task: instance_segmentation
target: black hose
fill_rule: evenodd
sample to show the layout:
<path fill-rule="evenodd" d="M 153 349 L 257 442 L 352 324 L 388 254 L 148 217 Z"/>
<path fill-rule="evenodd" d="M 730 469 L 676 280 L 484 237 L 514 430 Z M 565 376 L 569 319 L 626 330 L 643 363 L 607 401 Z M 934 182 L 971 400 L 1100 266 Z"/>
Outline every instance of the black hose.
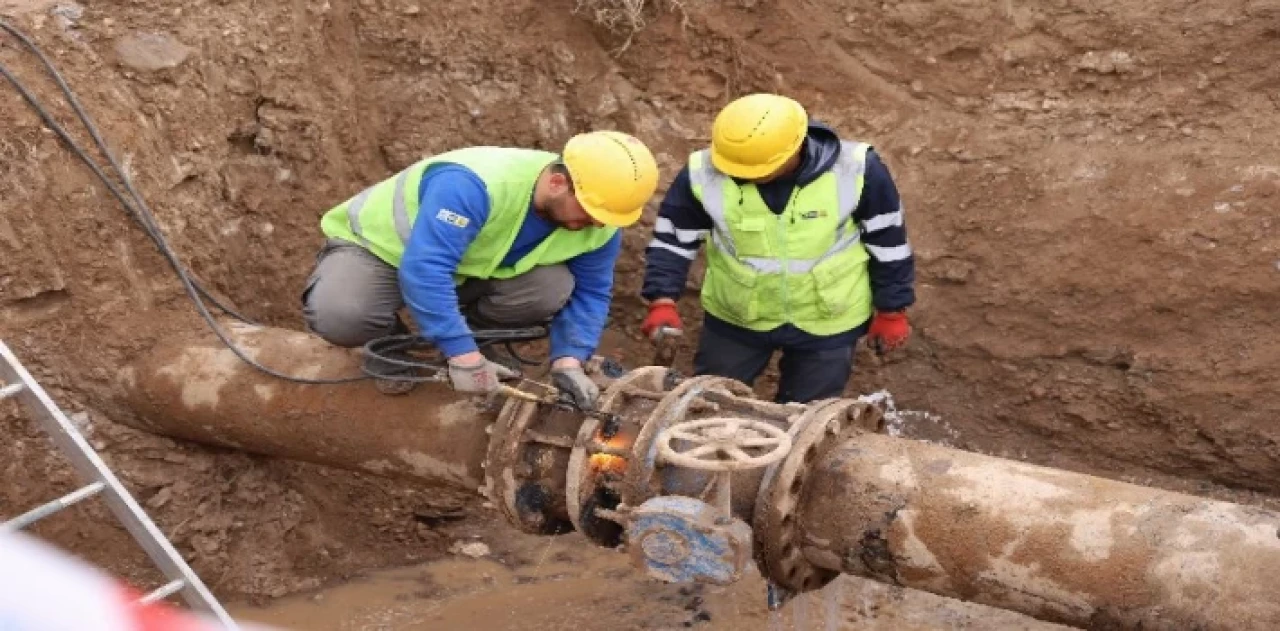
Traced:
<path fill-rule="evenodd" d="M 15 88 L 49 128 L 86 164 L 144 230 L 176 273 L 200 315 L 220 341 L 241 360 L 266 374 L 295 383 L 318 385 L 350 383 L 372 378 L 394 381 L 424 382 L 441 380 L 444 361 L 428 362 L 415 359 L 408 351 L 431 347 L 427 340 L 415 335 L 390 335 L 370 341 L 363 349 L 365 359 L 360 376 L 326 379 L 301 378 L 280 373 L 247 356 L 223 331 L 205 305 L 206 299 L 220 310 L 244 323 L 257 324 L 221 302 L 203 287 L 184 266 L 170 247 L 151 210 L 113 154 L 64 78 L 40 48 L 26 35 L 5 21 L 0 19 L 0 27 L 18 40 L 39 59 L 65 96 L 129 195 L 128 199 L 89 155 L 49 113 L 47 109 L 1 61 L 0 72 Z M 529 341 L 547 336 L 546 328 L 534 327 L 530 329 L 475 331 L 476 342 L 482 347 L 499 342 L 503 342 L 514 358 L 525 364 L 535 364 L 519 357 L 510 346 L 511 341 Z M 418 376 L 418 370 L 427 370 L 428 376 Z"/>
<path fill-rule="evenodd" d="M 220 302 L 195 281 L 169 246 L 147 205 L 102 139 L 95 126 L 62 76 L 37 45 L 21 32 L 1 19 L 0 27 L 23 43 L 25 47 L 37 56 L 59 86 L 81 120 L 136 203 L 132 204 L 87 153 L 49 113 L 43 105 L 9 69 L 0 61 L 0 74 L 8 80 L 40 117 L 96 175 L 142 227 L 174 270 L 199 313 L 217 337 L 240 359 L 251 366 L 274 377 L 302 384 L 325 385 L 355 382 L 382 375 L 370 375 L 367 366 L 364 375 L 330 379 L 311 379 L 286 375 L 265 366 L 245 354 L 223 331 L 205 305 L 203 298 L 207 299 L 219 309 L 244 322 L 254 323 Z M 426 364 L 421 365 L 427 368 L 437 368 Z"/>
<path fill-rule="evenodd" d="M 0 27 L 20 41 L 26 48 L 38 58 L 61 90 L 96 144 L 105 156 L 137 206 L 131 205 L 111 181 L 101 171 L 97 164 L 88 158 L 86 152 L 48 115 L 47 111 L 16 77 L 0 64 L 0 70 L 41 117 L 86 163 L 104 183 L 111 192 L 143 227 L 148 236 L 160 246 L 164 238 L 146 202 L 134 187 L 131 180 L 121 168 L 94 124 L 61 74 L 38 46 L 27 36 L 5 21 L 0 20 Z M 201 295 L 222 311 L 245 323 L 256 324 L 220 302 L 197 282 L 192 280 L 193 285 Z"/>

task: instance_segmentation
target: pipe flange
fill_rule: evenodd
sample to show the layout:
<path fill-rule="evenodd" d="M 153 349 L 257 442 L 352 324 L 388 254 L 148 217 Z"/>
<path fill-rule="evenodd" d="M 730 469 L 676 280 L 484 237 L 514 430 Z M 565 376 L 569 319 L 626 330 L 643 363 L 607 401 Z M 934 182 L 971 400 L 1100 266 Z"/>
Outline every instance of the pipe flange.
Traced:
<path fill-rule="evenodd" d="M 805 479 L 811 466 L 849 431 L 863 431 L 877 425 L 867 415 L 879 415 L 878 408 L 862 401 L 843 399 L 829 399 L 814 403 L 790 428 L 792 447 L 789 456 L 766 469 L 757 497 L 753 518 L 756 558 L 762 573 L 774 583 L 793 593 L 797 593 L 819 589 L 838 576 L 838 572 L 816 567 L 805 558 L 800 547 L 800 533 L 795 520 L 795 514 L 803 495 Z"/>
<path fill-rule="evenodd" d="M 570 520 L 576 530 L 594 540 L 592 527 L 595 517 L 584 513 L 585 507 L 593 507 L 598 503 L 592 500 L 599 492 L 598 485 L 601 469 L 592 464 L 590 447 L 600 438 L 611 438 L 603 435 L 602 419 L 590 416 L 585 418 L 577 434 L 568 465 L 566 484 L 566 503 Z M 633 388 L 661 392 L 668 369 L 660 366 L 646 366 L 629 372 L 612 383 L 599 400 L 598 407 L 601 411 L 616 414 L 627 399 L 627 392 Z"/>
<path fill-rule="evenodd" d="M 631 448 L 631 456 L 622 490 L 622 503 L 627 506 L 635 507 L 660 493 L 660 488 L 653 488 L 653 474 L 657 466 L 658 446 L 658 436 L 664 429 L 683 420 L 689 408 L 701 393 L 711 389 L 721 389 L 738 396 L 753 396 L 753 390 L 742 382 L 729 378 L 710 375 L 703 375 L 684 380 L 662 399 L 645 422 Z"/>
<path fill-rule="evenodd" d="M 543 535 L 565 533 L 568 529 L 562 518 L 551 517 L 545 509 L 556 502 L 551 490 L 522 474 L 525 443 L 522 439 L 525 432 L 539 416 L 540 408 L 538 403 L 508 396 L 494 423 L 487 428 L 491 437 L 484 464 L 485 486 L 481 491 L 511 523 L 526 533 Z"/>

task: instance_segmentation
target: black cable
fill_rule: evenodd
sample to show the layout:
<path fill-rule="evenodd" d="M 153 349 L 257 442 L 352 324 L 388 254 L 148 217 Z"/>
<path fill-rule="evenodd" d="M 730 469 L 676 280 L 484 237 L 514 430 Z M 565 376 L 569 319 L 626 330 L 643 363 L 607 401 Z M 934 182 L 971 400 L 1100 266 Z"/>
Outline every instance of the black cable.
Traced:
<path fill-rule="evenodd" d="M 87 153 L 49 113 L 43 105 L 9 69 L 5 64 L 0 63 L 0 74 L 8 80 L 40 117 L 104 183 L 110 191 L 143 227 L 174 270 L 199 313 L 214 333 L 239 359 L 269 375 L 297 383 L 320 385 L 348 383 L 368 379 L 370 375 L 330 379 L 306 379 L 283 374 L 259 363 L 245 354 L 222 330 L 202 300 L 202 294 L 208 297 L 208 291 L 198 288 L 159 230 L 145 204 L 134 207 Z M 116 172 L 131 192 L 140 200 L 127 175 L 105 146 L 91 121 L 60 74 L 34 42 L 4 20 L 0 20 L 0 27 L 14 36 L 39 57 L 67 96 L 81 120 L 90 131 Z M 243 320 L 249 322 L 210 296 L 212 302 L 228 313 Z"/>
<path fill-rule="evenodd" d="M 108 161 L 139 208 L 133 207 L 104 175 L 95 163 L 87 158 L 83 149 L 63 132 L 59 133 L 105 183 L 112 194 L 120 201 L 136 220 L 143 225 L 144 230 L 153 241 L 163 238 L 163 234 L 155 223 L 153 214 L 143 198 L 134 187 L 131 180 L 120 167 L 98 130 L 61 74 L 38 46 L 23 33 L 1 19 L 0 27 L 18 40 L 39 59 L 65 96 L 98 147 L 106 157 Z M 47 114 L 42 106 L 18 80 L 5 69 L 4 75 L 52 128 L 57 126 Z M 251 324 L 255 323 L 219 301 L 196 281 L 192 279 L 192 283 L 200 294 L 214 304 L 217 308 L 243 322 Z"/>
<path fill-rule="evenodd" d="M 329 379 L 310 379 L 286 375 L 265 366 L 246 355 L 222 330 L 204 303 L 205 298 L 220 310 L 247 324 L 257 324 L 221 302 L 194 279 L 170 247 L 151 210 L 101 136 L 97 128 L 62 75 L 38 46 L 26 35 L 5 21 L 0 19 L 0 27 L 18 40 L 39 59 L 64 95 L 132 199 L 132 204 L 89 155 L 49 113 L 47 109 L 1 61 L 0 72 L 14 87 L 47 125 L 85 163 L 144 230 L 176 273 L 200 315 L 223 344 L 245 363 L 269 375 L 296 383 L 322 385 L 349 383 L 374 378 L 396 381 L 426 382 L 440 380 L 444 362 L 432 363 L 415 360 L 407 352 L 432 346 L 425 339 L 412 335 L 394 335 L 371 340 L 363 349 L 365 356 L 361 376 Z M 514 358 L 525 364 L 535 364 L 518 356 L 510 344 L 514 341 L 527 341 L 546 337 L 545 328 L 535 327 L 531 329 L 475 331 L 477 343 L 482 347 L 502 341 Z M 375 364 L 379 367 L 395 366 L 394 373 L 375 371 Z M 413 374 L 420 368 L 433 373 L 425 378 Z"/>

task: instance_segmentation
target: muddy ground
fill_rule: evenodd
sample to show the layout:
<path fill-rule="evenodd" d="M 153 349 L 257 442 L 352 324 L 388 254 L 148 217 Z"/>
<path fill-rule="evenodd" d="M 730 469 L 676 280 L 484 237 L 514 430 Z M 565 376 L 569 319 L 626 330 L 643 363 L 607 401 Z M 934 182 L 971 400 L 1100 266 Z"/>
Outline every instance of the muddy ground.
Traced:
<path fill-rule="evenodd" d="M 254 319 L 300 329 L 297 295 L 318 247 L 318 215 L 356 191 L 428 153 L 471 143 L 555 148 L 574 132 L 608 126 L 637 134 L 653 147 L 667 179 L 705 141 L 713 112 L 730 98 L 754 90 L 784 90 L 847 136 L 875 144 L 899 182 L 920 267 L 914 338 L 906 352 L 883 361 L 862 352 L 849 394 L 888 388 L 901 406 L 943 419 L 956 446 L 1095 474 L 1260 503 L 1280 491 L 1277 305 L 1280 93 L 1280 1 L 1235 0 L 1213 3 L 1066 0 L 1039 4 L 759 0 L 648 2 L 644 26 L 630 41 L 592 21 L 607 2 L 539 1 L 288 0 L 283 2 L 139 0 L 92 3 L 0 0 L 0 15 L 29 32 L 62 69 L 153 209 L 169 241 L 201 280 Z M 114 370 L 167 334 L 200 325 L 173 275 L 139 228 L 7 86 L 0 97 L 0 335 L 76 419 L 218 594 L 230 600 L 261 600 L 339 582 L 360 571 L 433 559 L 451 543 L 462 516 L 493 518 L 465 492 L 412 488 L 371 477 L 180 444 L 121 428 Z M 71 488 L 70 476 L 15 407 L 0 407 L 0 514 L 11 514 Z M 89 505 L 36 531 L 137 581 L 149 578 L 141 557 L 100 507 Z M 631 364 L 647 363 L 650 351 L 636 333 L 644 309 L 636 294 L 656 201 L 640 227 L 628 231 L 610 324 L 612 345 Z M 31 85 L 83 142 L 88 140 L 31 57 L 0 34 L 0 60 Z M 698 322 L 696 277 L 681 307 L 688 322 Z M 691 335 L 677 366 L 689 368 Z"/>
<path fill-rule="evenodd" d="M 502 523 L 458 532 L 469 545 L 484 544 L 484 555 L 473 559 L 463 552 L 426 565 L 384 570 L 328 590 L 300 594 L 273 601 L 265 607 L 238 605 L 232 609 L 236 617 L 286 628 L 319 631 L 358 631 L 408 629 L 465 629 L 469 631 L 550 631 L 554 630 L 609 631 L 616 629 L 676 630 L 693 627 L 706 631 L 764 630 L 791 631 L 854 629 L 861 631 L 924 631 L 934 629 L 981 629 L 995 631 L 1064 631 L 1068 628 L 1034 620 L 1021 615 L 851 577 L 840 578 L 824 589 L 797 597 L 781 610 L 770 612 L 766 605 L 764 580 L 753 570 L 733 586 L 665 585 L 650 582 L 631 568 L 625 555 L 601 550 L 577 534 L 547 539 L 523 537 Z"/>

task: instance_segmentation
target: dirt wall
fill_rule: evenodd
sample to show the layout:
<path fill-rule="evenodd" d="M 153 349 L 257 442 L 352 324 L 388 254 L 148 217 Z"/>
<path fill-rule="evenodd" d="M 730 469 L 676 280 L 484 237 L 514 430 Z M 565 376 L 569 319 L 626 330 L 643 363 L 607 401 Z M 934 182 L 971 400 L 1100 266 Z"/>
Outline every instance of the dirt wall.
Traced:
<path fill-rule="evenodd" d="M 644 28 L 617 57 L 622 38 L 574 14 L 569 0 L 453 3 L 365 0 L 58 3 L 7 0 L 0 12 L 30 32 L 62 68 L 152 206 L 167 235 L 198 276 L 249 315 L 275 325 L 301 327 L 296 296 L 318 246 L 318 215 L 358 190 L 424 154 L 470 143 L 555 148 L 574 132 L 608 126 L 638 134 L 655 149 L 666 180 L 706 138 L 711 117 L 729 98 L 754 90 L 784 90 L 847 136 L 876 144 L 899 183 L 920 268 L 914 339 L 906 352 L 881 362 L 863 352 L 849 393 L 888 388 L 903 407 L 939 414 L 956 430 L 962 447 L 1120 477 L 1146 477 L 1154 471 L 1274 493 L 1278 459 L 1276 310 L 1280 239 L 1273 227 L 1280 166 L 1276 161 L 1280 5 L 1273 0 L 1231 0 L 1217 4 L 1061 1 L 1035 5 L 822 0 L 650 3 Z M 171 273 L 122 210 L 16 96 L 5 90 L 0 103 L 0 337 L 26 360 L 59 401 L 103 429 L 103 449 L 139 494 L 222 593 L 275 594 L 346 572 L 430 553 L 439 532 L 412 516 L 437 495 L 376 480 L 182 446 L 121 430 L 108 420 L 129 413 L 112 405 L 114 368 L 170 331 L 199 325 Z M 64 481 L 13 408 L 0 407 L 1 445 L 0 512 L 9 513 L 53 495 Z M 644 309 L 636 295 L 656 199 L 641 226 L 627 231 L 610 328 L 630 363 L 647 363 L 649 352 L 636 333 Z M 126 538 L 94 515 L 50 534 L 81 549 L 105 534 L 110 558 Z M 0 57 L 51 103 L 61 103 L 32 60 L 0 36 Z M 306 565 L 327 542 L 342 542 L 333 560 Z M 282 528 L 259 522 L 263 506 L 280 507 Z M 696 277 L 681 310 L 696 323 Z M 681 365 L 687 370 L 692 338 L 686 338 Z M 68 108 L 57 105 L 57 117 L 71 126 Z"/>
<path fill-rule="evenodd" d="M 1279 356 L 1274 308 L 1280 276 L 1280 241 L 1273 227 L 1280 172 L 1273 160 L 1280 71 L 1270 61 L 1280 47 L 1275 21 L 1280 5 L 1264 2 L 1220 3 L 1208 11 L 1194 4 L 1060 2 L 1036 5 L 905 2 L 756 3 L 729 4 L 699 12 L 692 31 L 674 25 L 642 34 L 623 60 L 624 68 L 659 68 L 637 83 L 648 94 L 671 99 L 689 127 L 700 131 L 725 96 L 755 89 L 778 89 L 796 95 L 843 133 L 875 144 L 899 182 L 919 265 L 919 303 L 912 313 L 917 335 L 906 354 L 881 363 L 865 353 L 850 392 L 888 387 L 905 407 L 938 413 L 961 432 L 961 445 L 1057 465 L 1119 474 L 1144 468 L 1258 489 L 1275 490 L 1277 398 L 1271 392 Z M 627 275 L 622 296 L 633 296 L 636 276 Z"/>

